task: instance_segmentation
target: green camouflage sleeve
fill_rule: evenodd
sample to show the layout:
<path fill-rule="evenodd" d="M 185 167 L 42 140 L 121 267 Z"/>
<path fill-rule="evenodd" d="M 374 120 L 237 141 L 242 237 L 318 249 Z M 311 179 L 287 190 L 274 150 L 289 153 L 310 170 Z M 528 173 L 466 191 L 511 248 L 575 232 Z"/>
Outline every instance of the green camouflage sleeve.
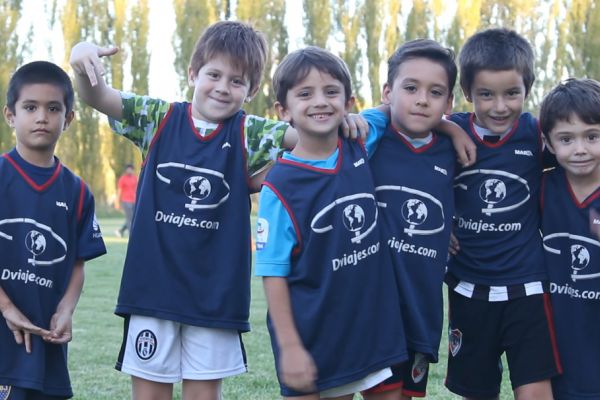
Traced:
<path fill-rule="evenodd" d="M 245 119 L 245 133 L 247 154 L 248 172 L 251 177 L 266 166 L 272 161 L 276 160 L 283 150 L 282 145 L 284 135 L 289 125 L 287 122 L 272 120 L 252 115 L 247 115 Z"/>
<path fill-rule="evenodd" d="M 157 130 L 170 107 L 170 103 L 163 100 L 137 95 L 131 93 L 121 92 L 123 112 L 123 118 L 120 122 L 113 119 L 109 119 L 109 123 L 114 132 L 125 137 L 133 142 L 141 150 L 143 159 L 145 159 L 151 142 Z"/>

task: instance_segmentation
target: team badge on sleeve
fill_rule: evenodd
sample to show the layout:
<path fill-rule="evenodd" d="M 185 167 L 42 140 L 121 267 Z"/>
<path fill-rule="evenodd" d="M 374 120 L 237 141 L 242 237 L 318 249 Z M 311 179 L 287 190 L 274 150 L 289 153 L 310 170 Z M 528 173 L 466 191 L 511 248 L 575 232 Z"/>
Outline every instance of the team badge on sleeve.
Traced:
<path fill-rule="evenodd" d="M 258 218 L 257 222 L 256 239 L 256 249 L 259 250 L 263 249 L 267 243 L 269 231 L 269 225 L 267 220 L 263 218 Z"/>
<path fill-rule="evenodd" d="M 147 360 L 151 358 L 155 354 L 157 347 L 157 339 L 155 335 L 152 331 L 146 329 L 141 331 L 138 335 L 136 339 L 136 352 L 139 358 L 143 360 Z"/>

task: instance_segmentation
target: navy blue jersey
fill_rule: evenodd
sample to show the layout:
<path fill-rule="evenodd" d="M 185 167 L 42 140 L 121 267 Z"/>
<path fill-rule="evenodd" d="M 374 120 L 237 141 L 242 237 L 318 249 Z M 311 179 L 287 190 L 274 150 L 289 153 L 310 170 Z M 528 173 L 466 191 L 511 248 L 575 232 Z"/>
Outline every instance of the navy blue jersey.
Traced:
<path fill-rule="evenodd" d="M 244 112 L 240 111 L 207 136 L 201 136 L 192 124 L 190 103 L 173 103 L 154 138 L 140 175 L 136 204 L 116 312 L 120 315 L 135 314 L 176 321 L 189 325 L 245 331 L 249 330 L 250 272 L 250 207 L 243 133 Z"/>
<path fill-rule="evenodd" d="M 589 231 L 590 208 L 600 209 L 600 187 L 581 203 L 576 199 L 567 180 L 563 169 L 559 167 L 545 174 L 543 188 L 543 210 L 542 227 L 545 255 L 550 281 L 550 288 L 558 348 L 563 367 L 563 375 L 554 379 L 553 386 L 556 398 L 572 400 L 600 398 L 600 325 L 598 319 L 600 315 L 600 240 Z M 593 224 L 600 224 L 600 220 L 594 220 Z"/>
<path fill-rule="evenodd" d="M 315 361 L 318 371 L 317 387 L 319 391 L 338 386 L 363 378 L 370 373 L 403 361 L 406 357 L 406 349 L 400 314 L 398 291 L 388 254 L 382 247 L 373 183 L 366 154 L 360 145 L 354 142 L 339 141 L 337 167 L 332 170 L 321 169 L 281 158 L 268 174 L 265 184 L 277 195 L 288 211 L 297 233 L 297 245 L 293 252 L 291 271 L 287 277 L 294 320 L 305 347 Z M 275 333 L 269 321 L 272 347 L 277 362 L 279 354 Z"/>
<path fill-rule="evenodd" d="M 389 125 L 370 161 L 376 188 L 376 195 L 382 222 L 383 241 L 391 252 L 398 278 L 408 346 L 411 350 L 429 355 L 430 360 L 437 361 L 443 321 L 443 301 L 442 288 L 448 252 L 448 247 L 454 210 L 453 185 L 455 166 L 455 154 L 451 141 L 446 137 L 434 134 L 429 144 L 416 148 L 409 143 Z"/>
<path fill-rule="evenodd" d="M 542 169 L 541 136 L 537 122 L 531 114 L 524 112 L 515 123 L 513 130 L 497 143 L 484 143 L 475 132 L 473 124 L 474 113 L 458 113 L 452 115 L 452 121 L 460 125 L 471 137 L 477 146 L 477 160 L 475 165 L 458 170 L 455 180 L 455 194 L 456 214 L 454 232 L 460 244 L 460 252 L 449 261 L 449 272 L 458 278 L 472 283 L 491 286 L 514 285 L 547 279 L 543 263 L 543 255 L 541 239 L 539 232 L 540 222 L 539 200 Z"/>
<path fill-rule="evenodd" d="M 55 166 L 51 168 L 40 168 L 27 163 L 13 150 L 0 157 L 0 285 L 17 308 L 34 324 L 45 329 L 50 329 L 50 320 L 66 290 L 76 261 L 94 258 L 106 252 L 99 227 L 94 216 L 94 203 L 92 195 L 83 181 L 55 159 Z M 48 395 L 67 397 L 72 395 L 67 366 L 67 345 L 48 344 L 38 336 L 31 335 L 32 353 L 27 355 L 24 345 L 17 345 L 13 335 L 3 319 L 0 324 L 0 385 L 8 385 L 41 391 Z"/>

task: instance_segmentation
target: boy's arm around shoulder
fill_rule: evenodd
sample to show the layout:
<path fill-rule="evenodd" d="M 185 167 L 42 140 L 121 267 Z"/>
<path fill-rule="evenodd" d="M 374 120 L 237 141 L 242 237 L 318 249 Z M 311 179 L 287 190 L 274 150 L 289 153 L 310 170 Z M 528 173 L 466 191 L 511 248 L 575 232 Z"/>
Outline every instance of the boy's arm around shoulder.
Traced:
<path fill-rule="evenodd" d="M 70 58 L 70 64 L 73 69 L 75 77 L 75 85 L 81 99 L 90 106 L 113 119 L 117 120 L 121 120 L 123 115 L 122 108 L 122 101 L 119 91 L 107 85 L 104 79 L 105 70 L 100 57 L 112 56 L 117 53 L 119 49 L 115 47 L 101 47 L 92 43 L 84 42 L 80 42 L 72 48 Z"/>
<path fill-rule="evenodd" d="M 68 343 L 72 338 L 72 317 L 82 291 L 84 280 L 84 261 L 80 259 L 75 263 L 70 280 L 67 287 L 66 291 L 50 321 L 50 330 L 49 334 L 44 336 L 44 340 L 57 344 Z"/>
<path fill-rule="evenodd" d="M 315 382 L 317 375 L 317 369 L 311 356 L 306 350 L 298 333 L 294 320 L 286 277 L 263 277 L 263 283 L 268 305 L 269 313 L 276 335 L 276 341 L 280 351 L 279 364 L 280 378 L 285 385 L 293 389 L 301 391 L 316 391 Z"/>

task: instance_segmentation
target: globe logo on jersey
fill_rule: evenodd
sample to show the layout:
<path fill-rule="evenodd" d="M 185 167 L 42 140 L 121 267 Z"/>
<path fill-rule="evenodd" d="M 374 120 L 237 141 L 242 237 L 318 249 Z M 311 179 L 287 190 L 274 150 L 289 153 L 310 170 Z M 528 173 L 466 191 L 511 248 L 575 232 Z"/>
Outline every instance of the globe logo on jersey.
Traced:
<path fill-rule="evenodd" d="M 211 185 L 208 179 L 201 176 L 194 176 L 187 179 L 184 185 L 184 191 L 188 197 L 194 201 L 198 201 L 206 198 L 211 192 Z"/>
<path fill-rule="evenodd" d="M 391 215 L 401 214 L 407 226 L 405 224 L 402 231 L 409 236 L 418 235 L 432 235 L 444 230 L 445 225 L 445 221 L 443 204 L 436 197 L 429 193 L 409 187 L 392 185 L 383 185 L 375 188 L 378 200 L 378 207 L 382 208 L 385 215 L 385 210 L 389 208 L 393 210 L 401 205 L 401 210 Z M 401 222 L 397 224 L 400 229 Z M 429 222 L 425 223 L 429 218 Z M 414 229 L 421 225 L 418 229 Z"/>
<path fill-rule="evenodd" d="M 224 174 L 218 171 L 210 169 L 197 167 L 190 165 L 172 162 L 157 164 L 156 171 L 156 175 L 159 180 L 167 185 L 176 184 L 183 186 L 183 194 L 192 201 L 183 206 L 192 212 L 198 209 L 215 209 L 228 200 L 230 193 L 230 186 L 226 180 Z"/>
<path fill-rule="evenodd" d="M 311 229 L 317 233 L 324 233 L 333 230 L 335 226 L 339 226 L 339 218 L 342 219 L 344 227 L 354 235 L 350 239 L 352 243 L 360 243 L 376 226 L 378 213 L 374 195 L 371 193 L 357 193 L 336 199 L 331 203 L 322 208 L 313 218 L 310 225 Z"/>
<path fill-rule="evenodd" d="M 576 272 L 582 270 L 588 266 L 590 259 L 590 255 L 588 249 L 582 245 L 576 244 L 571 246 L 571 255 L 572 263 L 571 268 Z"/>
<path fill-rule="evenodd" d="M 354 232 L 359 231 L 363 228 L 365 221 L 365 214 L 363 209 L 359 206 L 355 204 L 352 204 L 345 207 L 343 211 L 343 222 L 345 227 L 350 231 Z"/>
<path fill-rule="evenodd" d="M 411 198 L 403 203 L 402 208 L 402 215 L 406 222 L 411 223 L 411 230 L 414 226 L 423 224 L 427 218 L 428 212 L 426 205 L 422 201 L 417 199 Z"/>
<path fill-rule="evenodd" d="M 506 186 L 502 180 L 496 179 L 486 179 L 480 187 L 479 193 L 482 200 L 487 203 L 493 205 L 498 203 L 502 201 L 506 196 Z"/>
<path fill-rule="evenodd" d="M 455 178 L 455 187 L 468 192 L 472 186 L 479 185 L 479 188 L 473 187 L 473 190 L 478 190 L 478 194 L 481 200 L 485 203 L 485 207 L 481 209 L 482 213 L 488 216 L 494 214 L 507 212 L 515 209 L 526 203 L 531 197 L 531 192 L 528 182 L 519 176 L 509 172 L 500 170 L 476 169 L 464 171 Z M 505 200 L 507 196 L 510 198 L 509 204 L 501 207 L 496 206 L 501 203 L 507 204 Z M 475 177 L 478 175 L 487 175 L 483 183 L 479 184 L 481 178 Z"/>
<path fill-rule="evenodd" d="M 543 247 L 549 256 L 561 256 L 560 264 L 563 265 L 569 262 L 567 257 L 570 251 L 570 267 L 572 270 L 571 279 L 575 282 L 579 280 L 583 280 L 596 279 L 600 278 L 600 272 L 598 272 L 598 262 L 591 262 L 592 256 L 595 256 L 600 246 L 600 242 L 590 237 L 572 234 L 568 232 L 554 232 L 543 237 Z M 591 266 L 591 268 L 586 270 L 586 274 L 581 272 Z"/>
<path fill-rule="evenodd" d="M 26 248 L 31 252 L 34 257 L 40 255 L 45 251 L 46 247 L 46 239 L 43 234 L 35 230 L 31 230 L 26 236 L 25 240 Z"/>

